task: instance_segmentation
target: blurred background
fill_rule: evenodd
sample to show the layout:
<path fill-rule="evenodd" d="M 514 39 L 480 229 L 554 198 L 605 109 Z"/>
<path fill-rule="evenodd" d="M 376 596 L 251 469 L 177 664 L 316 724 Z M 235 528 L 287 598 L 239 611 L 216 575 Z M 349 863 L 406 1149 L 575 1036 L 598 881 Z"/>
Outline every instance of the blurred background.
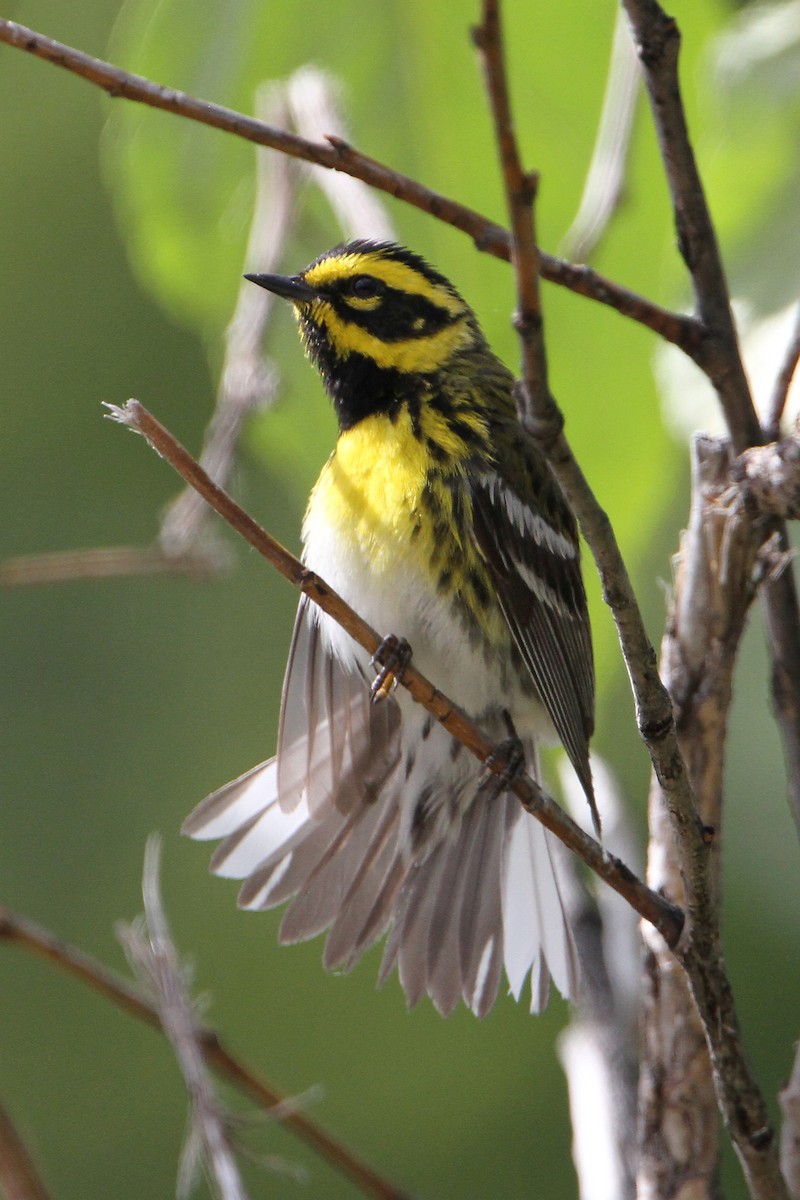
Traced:
<path fill-rule="evenodd" d="M 143 845 L 153 829 L 164 834 L 163 891 L 175 935 L 224 1038 L 290 1094 L 321 1085 L 311 1113 L 407 1190 L 426 1197 L 574 1197 L 566 1091 L 554 1046 L 569 1013 L 558 997 L 538 1019 L 505 997 L 483 1023 L 461 1009 L 445 1022 L 426 1002 L 409 1014 L 396 980 L 375 992 L 378 950 L 343 979 L 322 973 L 322 941 L 279 950 L 279 915 L 237 912 L 236 885 L 207 875 L 208 848 L 180 838 L 181 820 L 206 793 L 273 752 L 280 686 L 297 596 L 257 556 L 224 530 L 231 564 L 211 581 L 161 575 L 8 587 L 0 594 L 0 900 L 119 968 L 125 966 L 114 925 L 139 913 Z M 0 558 L 152 542 L 178 479 L 141 441 L 103 418 L 102 403 L 138 398 L 196 452 L 211 414 L 253 210 L 255 152 L 248 143 L 107 96 L 55 67 L 0 45 Z M 6 1 L 5 16 L 176 88 L 252 113 L 257 88 L 310 62 L 335 74 L 356 146 L 503 223 L 505 214 L 470 26 L 479 15 L 474 1 L 385 0 L 379 7 L 348 0 L 307 10 L 291 0 Z M 0 946 L 0 1092 L 60 1200 L 171 1195 L 186 1117 L 182 1083 L 164 1040 L 20 950 Z M 760 347 L 767 392 L 781 357 L 757 339 L 796 295 L 800 249 L 797 224 L 800 106 L 800 6 L 744 7 L 712 0 L 678 0 L 671 6 L 683 33 L 682 73 L 695 142 L 743 319 Z M 544 297 L 552 378 L 578 458 L 616 527 L 656 642 L 660 639 L 673 555 L 687 514 L 688 429 L 714 427 L 715 412 L 691 368 L 676 367 L 649 333 L 610 310 L 548 285 Z M 781 751 L 769 712 L 763 628 L 756 608 L 740 664 L 732 728 L 725 837 L 726 947 L 749 1050 L 774 1112 L 798 1034 L 798 845 L 785 800 Z M 612 3 L 508 0 L 505 23 L 522 152 L 542 172 L 538 221 L 542 247 L 558 253 L 579 204 L 602 104 L 615 16 Z M 285 312 L 276 312 L 265 344 L 282 377 L 277 406 L 248 420 L 231 488 L 280 540 L 297 550 L 304 498 L 334 440 L 334 422 Z M 688 303 L 649 115 L 639 101 L 622 203 L 591 262 L 613 279 L 672 307 Z M 475 251 L 463 235 L 409 208 L 383 201 L 399 237 L 448 274 L 476 309 L 493 347 L 516 366 L 509 267 Z M 600 678 L 597 747 L 617 773 L 642 848 L 648 775 L 612 625 L 587 566 Z M 247 1174 L 255 1195 L 348 1197 L 355 1192 L 277 1126 L 250 1137 L 258 1153 L 278 1156 L 287 1174 Z M 342 236 L 320 192 L 304 189 L 278 268 L 295 271 Z M 745 1195 L 735 1164 L 726 1164 L 727 1196 Z"/>

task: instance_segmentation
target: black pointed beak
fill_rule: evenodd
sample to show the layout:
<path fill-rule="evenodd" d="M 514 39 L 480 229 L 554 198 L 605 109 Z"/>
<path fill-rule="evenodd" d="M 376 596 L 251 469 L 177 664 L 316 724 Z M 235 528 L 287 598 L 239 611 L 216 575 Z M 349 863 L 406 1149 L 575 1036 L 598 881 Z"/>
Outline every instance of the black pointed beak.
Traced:
<path fill-rule="evenodd" d="M 289 277 L 275 274 L 245 274 L 244 278 L 268 290 L 281 297 L 297 303 L 306 304 L 310 303 L 319 296 L 318 291 L 306 283 L 298 276 Z"/>

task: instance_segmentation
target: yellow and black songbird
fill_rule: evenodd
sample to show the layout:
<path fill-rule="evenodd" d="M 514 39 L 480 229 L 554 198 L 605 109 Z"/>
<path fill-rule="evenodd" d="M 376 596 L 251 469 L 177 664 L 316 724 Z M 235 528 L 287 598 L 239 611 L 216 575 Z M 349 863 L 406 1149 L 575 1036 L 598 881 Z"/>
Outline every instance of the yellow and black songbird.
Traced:
<path fill-rule="evenodd" d="M 593 729 L 594 682 L 591 643 L 575 521 L 545 461 L 517 419 L 510 373 L 491 351 L 470 308 L 450 282 L 417 255 L 395 244 L 357 241 L 335 247 L 296 276 L 256 275 L 247 278 L 293 303 L 305 349 L 321 375 L 338 417 L 339 439 L 310 497 L 303 525 L 304 560 L 377 630 L 407 638 L 417 667 L 499 741 L 516 731 L 531 771 L 537 771 L 537 740 L 561 740 L 595 813 L 587 744 Z M 533 1011 L 546 1004 L 550 977 L 567 997 L 575 992 L 579 966 L 561 895 L 553 837 L 400 687 L 379 704 L 370 700 L 370 657 L 335 623 L 304 597 L 299 606 L 284 684 L 276 756 L 209 797 L 188 819 L 184 829 L 195 838 L 225 838 L 211 860 L 217 874 L 244 879 L 240 904 L 262 910 L 290 901 L 279 935 L 288 944 L 327 931 L 324 966 L 347 970 L 387 932 L 380 979 L 396 968 L 410 1005 L 427 993 L 445 1014 L 462 998 L 478 1016 L 487 1013 L 496 998 L 503 967 L 515 998 L 530 975 Z"/>

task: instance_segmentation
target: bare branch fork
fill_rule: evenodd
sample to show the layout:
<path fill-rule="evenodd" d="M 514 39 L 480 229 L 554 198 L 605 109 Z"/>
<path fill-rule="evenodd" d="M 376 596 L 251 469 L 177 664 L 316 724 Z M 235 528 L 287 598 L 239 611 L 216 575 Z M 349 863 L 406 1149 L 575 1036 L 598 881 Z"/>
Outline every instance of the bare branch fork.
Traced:
<path fill-rule="evenodd" d="M 123 408 L 106 404 L 111 418 L 143 435 L 153 448 L 241 535 L 289 581 L 305 593 L 350 634 L 370 655 L 376 653 L 382 638 L 345 603 L 320 577 L 306 567 L 250 517 L 226 492 L 213 482 L 196 461 L 138 401 L 130 400 Z M 623 863 L 605 850 L 576 824 L 529 775 L 522 775 L 510 786 L 525 808 L 586 863 L 600 878 L 623 896 L 640 915 L 658 930 L 670 946 L 676 945 L 684 922 L 681 910 L 645 886 Z M 403 676 L 402 685 L 459 741 L 493 772 L 503 774 L 503 764 L 492 741 L 449 699 L 410 664 Z"/>

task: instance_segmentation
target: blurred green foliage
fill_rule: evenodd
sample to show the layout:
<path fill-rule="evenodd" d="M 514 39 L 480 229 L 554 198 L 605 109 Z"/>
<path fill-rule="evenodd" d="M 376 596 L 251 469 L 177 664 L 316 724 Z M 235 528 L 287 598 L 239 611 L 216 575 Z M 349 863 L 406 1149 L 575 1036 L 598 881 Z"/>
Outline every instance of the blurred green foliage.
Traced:
<path fill-rule="evenodd" d="M 277 916 L 237 913 L 233 886 L 206 876 L 207 850 L 179 840 L 180 820 L 203 794 L 271 752 L 295 596 L 240 546 L 235 571 L 212 584 L 160 578 L 81 582 L 2 594 L 0 898 L 119 965 L 113 922 L 136 913 L 143 843 L 153 827 L 165 833 L 164 890 L 176 933 L 214 999 L 211 1016 L 230 1040 L 291 1092 L 322 1082 L 326 1095 L 314 1113 L 395 1180 L 422 1197 L 573 1197 L 565 1094 L 553 1042 L 568 1012 L 558 1001 L 538 1020 L 505 999 L 483 1024 L 461 1011 L 445 1023 L 425 1004 L 409 1016 L 396 983 L 375 994 L 376 955 L 345 980 L 322 974 L 319 942 L 289 950 L 276 948 Z M 142 443 L 101 419 L 100 403 L 136 395 L 193 448 L 211 412 L 222 339 L 242 270 L 253 186 L 253 147 L 213 131 L 101 95 L 73 77 L 0 46 L 0 263 L 2 556 L 149 540 L 177 483 Z M 415 0 L 299 6 L 295 0 L 134 0 L 84 0 L 80 6 L 18 0 L 9 16 L 177 88 L 250 112 L 256 86 L 312 61 L 342 79 L 353 141 L 361 149 L 498 220 L 505 219 L 488 118 L 468 31 L 478 12 L 473 0 L 434 5 Z M 159 1039 L 45 967 L 5 947 L 0 955 L 0 1088 L 61 1200 L 171 1195 L 184 1120 L 182 1089 L 169 1053 Z M 619 533 L 656 640 L 663 617 L 662 586 L 686 511 L 686 448 L 667 438 L 651 373 L 654 338 L 610 311 L 549 286 L 545 298 L 551 372 L 575 449 Z M 783 798 L 780 748 L 767 711 L 764 656 L 757 621 L 740 668 L 729 773 L 730 817 L 726 837 L 728 956 L 739 991 L 748 1044 L 770 1098 L 787 1072 L 798 1024 L 797 848 Z M 699 157 L 738 287 L 761 295 L 764 310 L 796 286 L 797 89 L 781 92 L 767 65 L 728 74 L 725 87 L 712 72 L 714 39 L 737 19 L 722 2 L 681 0 L 672 7 L 683 32 L 682 74 Z M 602 99 L 614 6 L 510 0 L 506 6 L 512 87 L 523 151 L 543 176 L 538 214 L 541 244 L 555 252 L 578 203 Z M 287 319 L 279 319 L 267 343 L 285 382 L 280 406 L 252 421 L 235 491 L 280 539 L 296 547 L 303 499 L 333 439 L 333 422 Z M 664 303 L 678 304 L 685 290 L 651 123 L 640 105 L 625 200 L 594 262 L 599 271 Z M 491 342 L 511 365 L 516 361 L 509 268 L 474 251 L 462 235 L 390 200 L 399 236 L 450 275 L 478 311 Z M 642 826 L 647 780 L 611 626 L 588 571 L 600 670 L 599 747 L 617 768 Z M 349 1196 L 353 1190 L 271 1126 L 250 1140 L 309 1170 L 311 1185 L 250 1173 L 253 1194 Z M 316 200 L 300 211 L 283 266 L 295 270 L 339 238 L 333 220 Z M 733 1168 L 727 1195 L 745 1194 Z"/>

